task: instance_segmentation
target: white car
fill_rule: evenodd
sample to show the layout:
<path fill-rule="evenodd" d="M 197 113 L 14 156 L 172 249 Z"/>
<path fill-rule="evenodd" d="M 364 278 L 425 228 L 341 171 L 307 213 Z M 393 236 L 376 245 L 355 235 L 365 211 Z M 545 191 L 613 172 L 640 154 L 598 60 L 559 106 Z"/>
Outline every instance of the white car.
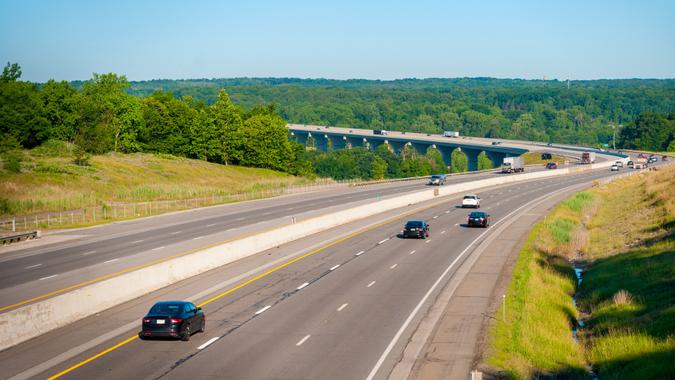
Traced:
<path fill-rule="evenodd" d="M 621 161 L 616 161 L 614 165 L 615 165 L 621 168 L 623 167 L 623 162 Z"/>
<path fill-rule="evenodd" d="M 463 198 L 462 203 L 462 207 L 465 208 L 480 208 L 480 197 L 475 194 L 466 194 Z"/>
<path fill-rule="evenodd" d="M 611 171 L 619 171 L 619 166 L 615 164 L 611 166 Z"/>

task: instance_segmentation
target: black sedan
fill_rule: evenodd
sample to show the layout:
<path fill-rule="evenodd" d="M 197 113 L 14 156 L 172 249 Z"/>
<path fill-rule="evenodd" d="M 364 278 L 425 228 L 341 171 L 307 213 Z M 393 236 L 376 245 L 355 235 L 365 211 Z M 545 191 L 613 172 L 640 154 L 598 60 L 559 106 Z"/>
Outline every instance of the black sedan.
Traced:
<path fill-rule="evenodd" d="M 402 234 L 404 238 L 411 237 L 420 238 L 424 238 L 429 237 L 429 226 L 426 222 L 417 220 L 408 221 L 404 227 Z"/>
<path fill-rule="evenodd" d="M 488 227 L 490 223 L 490 215 L 485 212 L 481 211 L 471 212 L 468 216 L 468 223 L 467 223 L 469 227 L 474 226 L 484 227 Z"/>
<path fill-rule="evenodd" d="M 142 329 L 138 336 L 142 339 L 153 337 L 168 337 L 179 338 L 184 341 L 188 341 L 192 332 L 203 332 L 205 329 L 205 316 L 201 308 L 195 306 L 193 303 L 184 301 L 163 301 L 155 304 L 142 320 Z"/>

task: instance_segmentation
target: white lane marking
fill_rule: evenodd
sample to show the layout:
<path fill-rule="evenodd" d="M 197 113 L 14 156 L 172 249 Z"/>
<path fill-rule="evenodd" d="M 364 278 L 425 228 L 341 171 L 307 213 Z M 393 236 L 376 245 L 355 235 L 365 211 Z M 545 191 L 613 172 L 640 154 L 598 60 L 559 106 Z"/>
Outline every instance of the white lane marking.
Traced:
<path fill-rule="evenodd" d="M 262 214 L 263 216 L 271 214 L 271 212 L 266 212 Z"/>
<path fill-rule="evenodd" d="M 490 205 L 489 207 L 485 208 L 487 209 L 491 209 Z"/>
<path fill-rule="evenodd" d="M 219 337 L 216 337 L 212 338 L 200 346 L 199 345 L 198 350 L 201 350 L 205 348 L 214 342 L 219 339 Z"/>
<path fill-rule="evenodd" d="M 437 219 L 439 217 L 437 216 L 433 216 L 433 219 Z"/>
<path fill-rule="evenodd" d="M 379 242 L 378 241 L 378 245 L 382 244 L 390 239 L 388 238 L 387 238 L 383 240 Z"/>
<path fill-rule="evenodd" d="M 410 255 L 412 255 L 417 251 L 415 250 L 414 250 L 410 252 Z"/>
<path fill-rule="evenodd" d="M 238 221 L 241 221 L 247 219 L 245 217 L 241 217 L 234 220 Z"/>
<path fill-rule="evenodd" d="M 448 210 L 446 210 L 445 213 L 446 214 L 450 213 L 450 211 Z"/>
<path fill-rule="evenodd" d="M 105 264 L 115 262 L 119 260 L 119 258 L 114 258 L 116 259 L 113 259 L 103 262 Z"/>
<path fill-rule="evenodd" d="M 57 274 L 55 275 L 53 275 L 41 278 L 38 280 L 45 280 L 56 277 L 59 275 Z"/>
<path fill-rule="evenodd" d="M 271 308 L 271 305 L 268 305 L 259 310 L 255 312 L 255 315 L 258 315 L 264 312 L 270 308 Z"/>
<path fill-rule="evenodd" d="M 289 208 L 284 209 L 286 210 L 292 210 L 295 208 L 293 207 L 289 207 Z"/>
<path fill-rule="evenodd" d="M 444 234 L 447 232 L 444 230 L 440 232 L 442 233 L 440 234 Z"/>
<path fill-rule="evenodd" d="M 180 233 L 183 231 L 174 231 L 176 232 L 172 232 L 171 235 L 175 235 Z"/>
<path fill-rule="evenodd" d="M 459 223 L 455 223 L 454 226 L 459 226 Z"/>
<path fill-rule="evenodd" d="M 40 263 L 41 264 L 37 264 L 25 267 L 25 269 L 30 269 L 38 267 L 43 265 Z"/>
<path fill-rule="evenodd" d="M 375 284 L 376 281 L 373 281 L 366 286 L 369 287 L 370 287 Z"/>
<path fill-rule="evenodd" d="M 165 248 L 165 246 L 161 246 L 159 247 L 153 248 L 152 251 L 155 251 L 160 250 Z"/>
<path fill-rule="evenodd" d="M 359 256 L 363 254 L 364 252 L 365 251 L 361 251 L 357 253 L 356 252 L 355 256 Z"/>
<path fill-rule="evenodd" d="M 348 306 L 348 303 L 345 303 L 341 305 L 337 310 L 338 312 L 341 311 Z"/>
<path fill-rule="evenodd" d="M 396 268 L 398 264 L 392 264 L 394 265 L 390 266 L 390 269 L 392 269 Z"/>
<path fill-rule="evenodd" d="M 296 343 L 296 346 L 300 346 L 301 345 L 311 337 L 311 335 L 306 335 L 306 336 L 301 339 L 301 340 Z"/>
<path fill-rule="evenodd" d="M 198 240 L 204 238 L 204 236 L 199 236 L 192 239 L 193 240 Z"/>
<path fill-rule="evenodd" d="M 84 252 L 82 255 L 84 256 L 92 254 L 98 252 L 95 250 L 91 250 L 93 251 Z"/>
<path fill-rule="evenodd" d="M 295 289 L 300 290 L 309 285 L 309 284 L 310 283 L 306 282 L 304 283 Z"/>
<path fill-rule="evenodd" d="M 428 238 L 425 242 L 426 243 L 428 243 L 432 240 L 429 239 Z"/>
<path fill-rule="evenodd" d="M 142 242 L 145 240 L 137 240 L 130 243 L 131 244 L 137 244 Z"/>
<path fill-rule="evenodd" d="M 215 226 L 215 223 L 211 223 L 213 224 L 209 224 L 205 227 L 210 227 Z"/>
<path fill-rule="evenodd" d="M 375 376 L 391 351 L 411 322 L 427 300 L 437 287 L 462 257 L 487 233 L 493 229 L 488 229 L 482 233 L 467 246 L 449 265 L 429 289 L 409 315 L 384 351 L 365 380 L 372 380 Z M 541 204 L 544 198 L 561 193 L 575 186 L 571 185 L 531 201 L 515 209 L 493 224 L 493 228 L 519 211 L 529 205 L 537 204 Z"/>
<path fill-rule="evenodd" d="M 340 264 L 338 264 L 334 266 L 329 269 L 331 271 L 332 271 L 338 268 L 339 266 L 340 268 Z"/>

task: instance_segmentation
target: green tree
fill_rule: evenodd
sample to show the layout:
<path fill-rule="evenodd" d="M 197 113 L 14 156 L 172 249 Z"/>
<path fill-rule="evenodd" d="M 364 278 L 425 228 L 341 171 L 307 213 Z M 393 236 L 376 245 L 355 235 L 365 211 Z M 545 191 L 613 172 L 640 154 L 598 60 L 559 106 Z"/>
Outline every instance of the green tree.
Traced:
<path fill-rule="evenodd" d="M 491 169 L 493 168 L 493 164 L 492 162 L 485 152 L 481 152 L 478 156 L 477 161 L 478 170 L 484 170 Z"/>
<path fill-rule="evenodd" d="M 443 159 L 441 152 L 436 148 L 431 147 L 427 149 L 427 153 L 426 155 L 432 166 L 433 173 L 442 174 L 447 173 L 448 169 Z"/>
<path fill-rule="evenodd" d="M 387 168 L 387 162 L 383 159 L 378 156 L 374 156 L 371 163 L 370 174 L 370 178 L 376 180 L 384 179 L 386 174 Z"/>
<path fill-rule="evenodd" d="M 453 173 L 464 172 L 468 171 L 468 158 L 459 148 L 452 151 L 451 158 L 451 172 Z"/>
<path fill-rule="evenodd" d="M 675 125 L 674 114 L 667 115 L 648 112 L 641 114 L 636 118 L 634 122 L 621 129 L 619 136 L 619 146 L 628 149 L 636 149 L 656 151 L 666 151 L 675 137 Z"/>
<path fill-rule="evenodd" d="M 80 122 L 80 115 L 78 112 L 78 92 L 66 81 L 57 82 L 53 80 L 49 80 L 42 88 L 40 92 L 40 97 L 43 104 L 44 114 L 50 126 L 49 138 L 54 138 L 59 140 L 73 142 L 75 139 L 77 126 Z"/>
<path fill-rule="evenodd" d="M 0 77 L 0 81 L 11 82 L 18 81 L 22 74 L 21 66 L 17 63 L 12 63 L 8 62 L 4 68 L 1 76 Z"/>

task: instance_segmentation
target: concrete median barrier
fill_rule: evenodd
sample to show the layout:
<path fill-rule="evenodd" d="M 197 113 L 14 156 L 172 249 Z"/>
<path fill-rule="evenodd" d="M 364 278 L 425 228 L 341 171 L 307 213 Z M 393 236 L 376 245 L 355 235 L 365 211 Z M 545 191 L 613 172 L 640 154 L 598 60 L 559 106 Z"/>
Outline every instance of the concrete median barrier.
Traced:
<path fill-rule="evenodd" d="M 102 281 L 41 301 L 23 306 L 0 314 L 0 351 L 45 333 L 177 282 L 263 251 L 334 227 L 383 212 L 444 196 L 460 193 L 481 188 L 541 178 L 548 178 L 597 168 L 608 167 L 610 162 L 578 167 L 521 174 L 505 175 L 487 179 L 445 186 L 441 188 L 428 189 L 367 204 L 320 216 L 229 242 L 194 253 L 157 264 Z"/>

